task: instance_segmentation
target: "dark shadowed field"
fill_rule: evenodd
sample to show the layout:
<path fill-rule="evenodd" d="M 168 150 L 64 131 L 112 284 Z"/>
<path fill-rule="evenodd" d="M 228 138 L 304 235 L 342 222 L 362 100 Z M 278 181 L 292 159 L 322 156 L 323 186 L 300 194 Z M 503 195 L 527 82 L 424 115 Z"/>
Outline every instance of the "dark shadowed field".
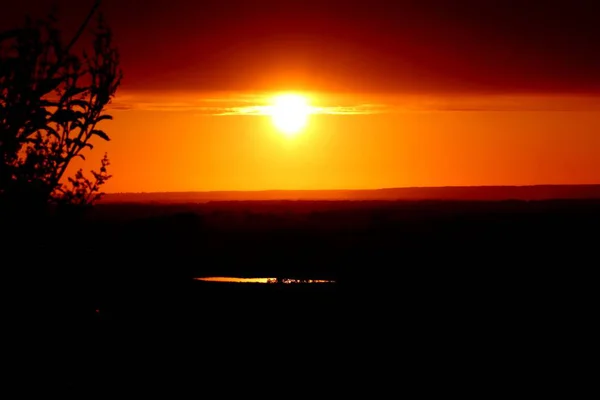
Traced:
<path fill-rule="evenodd" d="M 9 296 L 5 314 L 15 318 L 13 327 L 31 332 L 60 332 L 68 326 L 70 334 L 61 336 L 64 342 L 83 341 L 78 357 L 121 372 L 123 355 L 132 352 L 135 362 L 160 355 L 187 354 L 217 361 L 234 357 L 250 360 L 276 354 L 287 360 L 303 360 L 325 370 L 346 357 L 381 357 L 399 352 L 421 363 L 428 357 L 477 349 L 473 354 L 508 354 L 520 345 L 547 357 L 543 350 L 567 327 L 585 326 L 595 287 L 593 275 L 598 267 L 598 228 L 600 224 L 600 200 L 556 201 L 443 202 L 439 201 L 376 202 L 328 202 L 308 201 L 220 202 L 201 204 L 101 204 L 82 220 L 65 218 L 21 222 L 6 241 L 5 288 Z M 241 284 L 200 282 L 192 278 L 210 276 L 267 277 L 335 280 L 335 284 Z"/>

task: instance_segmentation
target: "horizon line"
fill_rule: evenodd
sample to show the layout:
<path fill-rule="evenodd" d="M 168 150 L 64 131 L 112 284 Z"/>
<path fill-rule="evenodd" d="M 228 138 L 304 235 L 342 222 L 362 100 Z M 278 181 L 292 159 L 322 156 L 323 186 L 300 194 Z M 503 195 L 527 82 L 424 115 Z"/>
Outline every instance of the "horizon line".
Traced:
<path fill-rule="evenodd" d="M 540 184 L 518 185 L 453 185 L 431 186 L 404 186 L 392 187 L 370 188 L 357 188 L 335 189 L 266 189 L 244 190 L 192 190 L 170 191 L 151 191 L 129 192 L 105 192 L 104 195 L 135 194 L 152 194 L 195 193 L 254 193 L 277 192 L 322 192 L 326 191 L 331 192 L 356 191 L 379 191 L 405 189 L 442 189 L 446 188 L 450 189 L 469 188 L 528 188 L 551 187 L 573 187 L 596 186 L 600 186 L 600 183 L 577 183 L 573 184 L 569 183 L 561 184 Z"/>

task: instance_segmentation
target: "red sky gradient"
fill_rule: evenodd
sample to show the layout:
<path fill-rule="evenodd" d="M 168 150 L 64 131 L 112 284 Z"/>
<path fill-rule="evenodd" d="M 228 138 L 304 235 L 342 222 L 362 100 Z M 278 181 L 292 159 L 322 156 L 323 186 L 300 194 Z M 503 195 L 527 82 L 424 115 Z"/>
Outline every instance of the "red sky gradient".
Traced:
<path fill-rule="evenodd" d="M 600 183 L 600 77 L 600 29 L 593 1 L 341 1 L 128 1 L 104 0 L 102 8 L 119 44 L 125 78 L 111 109 L 115 120 L 104 125 L 113 140 L 94 149 L 99 159 L 103 150 L 109 151 L 114 178 L 107 184 L 106 191 L 151 191 L 372 188 L 402 186 L 491 185 L 570 183 Z M 306 131 L 291 140 L 276 132 L 265 115 L 244 115 L 247 107 L 264 103 L 271 94 L 282 91 L 303 91 L 324 113 L 312 116 Z M 26 13 L 43 14 L 51 2 L 24 0 L 0 17 L 0 27 L 14 27 Z M 67 34 L 80 22 L 92 2 L 58 0 Z"/>

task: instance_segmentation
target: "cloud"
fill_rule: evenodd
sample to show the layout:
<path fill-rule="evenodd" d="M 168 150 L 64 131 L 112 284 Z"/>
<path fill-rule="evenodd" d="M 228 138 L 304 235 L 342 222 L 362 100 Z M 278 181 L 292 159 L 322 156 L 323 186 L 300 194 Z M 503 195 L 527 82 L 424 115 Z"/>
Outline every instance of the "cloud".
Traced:
<path fill-rule="evenodd" d="M 469 96 L 446 98 L 442 98 L 428 104 L 423 108 L 428 108 L 441 111 L 502 112 L 516 111 L 539 112 L 566 112 L 589 111 L 600 111 L 600 96 L 555 94 L 553 95 L 510 95 Z"/>
<path fill-rule="evenodd" d="M 358 115 L 379 114 L 388 113 L 393 111 L 393 107 L 389 105 L 381 104 L 359 104 L 357 105 L 336 106 L 320 107 L 316 107 L 318 114 L 343 115 Z"/>
<path fill-rule="evenodd" d="M 116 103 L 113 103 L 108 106 L 109 109 L 123 111 L 131 110 L 134 108 L 132 104 L 120 103 L 114 104 Z"/>
<path fill-rule="evenodd" d="M 312 113 L 313 114 L 344 115 L 363 115 L 384 113 L 391 111 L 385 107 L 387 106 L 379 105 L 375 105 L 366 104 L 362 105 L 340 106 L 329 106 L 311 107 Z M 268 115 L 268 106 L 243 106 L 241 107 L 231 107 L 219 113 L 215 113 L 214 115 Z"/>
<path fill-rule="evenodd" d="M 377 99 L 377 96 L 362 96 L 358 95 L 339 97 L 321 95 L 313 97 L 321 101 L 312 107 L 313 114 L 332 115 L 364 115 L 432 111 L 475 112 L 510 111 L 600 111 L 600 96 L 560 95 L 527 95 L 449 96 L 388 96 Z M 117 111 L 176 112 L 192 113 L 196 115 L 229 116 L 263 116 L 268 114 L 270 96 L 266 94 L 241 94 L 201 95 L 193 96 L 189 94 L 135 94 L 127 93 L 114 99 L 108 108 Z M 366 101 L 358 101 L 363 97 L 372 97 Z"/>
<path fill-rule="evenodd" d="M 217 97 L 192 97 L 188 94 L 184 95 L 172 95 L 127 94 L 123 96 L 117 96 L 110 105 L 110 109 L 120 111 L 132 110 L 158 112 L 190 112 L 200 115 L 227 116 L 255 116 L 268 115 L 269 100 L 268 96 L 260 95 L 245 95 Z M 313 114 L 346 115 L 358 115 L 386 113 L 391 111 L 390 107 L 383 104 L 354 104 L 350 103 L 339 105 L 316 105 L 311 107 Z M 153 100 L 155 98 L 161 100 Z"/>

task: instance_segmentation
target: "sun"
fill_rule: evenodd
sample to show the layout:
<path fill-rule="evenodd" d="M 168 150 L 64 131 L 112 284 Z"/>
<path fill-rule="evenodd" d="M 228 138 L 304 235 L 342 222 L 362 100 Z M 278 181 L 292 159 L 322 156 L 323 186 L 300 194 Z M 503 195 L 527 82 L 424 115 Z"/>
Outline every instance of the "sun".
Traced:
<path fill-rule="evenodd" d="M 282 94 L 274 97 L 271 105 L 269 111 L 273 124 L 280 132 L 289 137 L 294 136 L 300 132 L 307 125 L 309 117 L 312 111 L 310 106 L 306 97 L 296 94 Z"/>

